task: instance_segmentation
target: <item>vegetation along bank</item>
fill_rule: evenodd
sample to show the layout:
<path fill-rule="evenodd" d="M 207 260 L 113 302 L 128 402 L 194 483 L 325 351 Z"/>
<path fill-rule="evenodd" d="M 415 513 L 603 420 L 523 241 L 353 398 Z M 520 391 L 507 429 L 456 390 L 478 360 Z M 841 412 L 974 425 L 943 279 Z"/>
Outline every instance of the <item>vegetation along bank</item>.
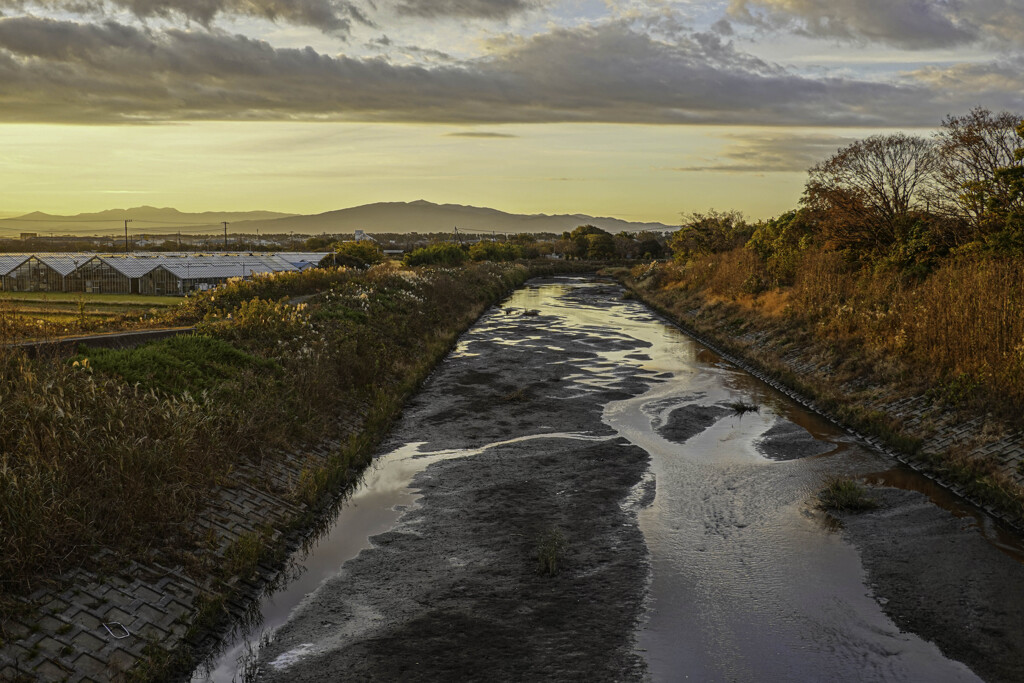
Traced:
<path fill-rule="evenodd" d="M 197 332 L 128 350 L 81 349 L 78 358 L 31 358 L 12 348 L 0 347 L 0 572 L 0 678 L 112 677 L 123 669 L 140 679 L 156 679 L 191 659 L 182 643 L 194 644 L 292 535 L 303 529 L 356 478 L 405 400 L 481 311 L 544 266 L 480 263 L 457 268 L 381 263 L 368 268 L 324 268 L 257 278 L 187 298 L 163 317 L 165 325 L 195 325 Z M 155 628 L 140 634 L 138 594 L 147 594 Z M 106 627 L 120 635 L 120 625 L 133 635 L 120 641 L 105 638 Z"/>
<path fill-rule="evenodd" d="M 810 170 L 801 207 L 774 219 L 753 224 L 734 211 L 692 214 L 669 242 L 675 259 L 619 272 L 638 296 L 711 342 L 814 401 L 819 408 L 861 432 L 873 435 L 943 482 L 1020 526 L 1024 513 L 1024 337 L 1024 124 L 1019 116 L 979 111 L 946 119 L 934 139 L 902 135 L 878 135 L 851 144 Z"/>

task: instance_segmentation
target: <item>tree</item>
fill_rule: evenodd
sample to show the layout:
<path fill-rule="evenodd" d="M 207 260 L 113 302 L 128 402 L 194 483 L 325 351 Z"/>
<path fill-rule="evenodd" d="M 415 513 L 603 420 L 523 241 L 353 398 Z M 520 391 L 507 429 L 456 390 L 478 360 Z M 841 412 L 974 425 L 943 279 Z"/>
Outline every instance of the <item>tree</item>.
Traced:
<path fill-rule="evenodd" d="M 992 207 L 1011 205 L 1012 183 L 1008 182 L 1006 173 L 997 173 L 1002 169 L 1024 166 L 1024 160 L 1015 157 L 1015 151 L 1020 142 L 1015 130 L 1022 119 L 1022 115 L 1005 112 L 995 114 L 980 107 L 963 116 L 947 116 L 935 137 L 937 164 L 933 188 L 928 197 L 934 209 L 954 222 L 954 230 L 950 231 L 949 239 L 954 246 L 981 239 L 987 234 L 1000 229 L 998 215 L 994 215 Z"/>
<path fill-rule="evenodd" d="M 755 253 L 764 261 L 768 275 L 776 285 L 783 284 L 792 284 L 803 252 L 812 245 L 817 228 L 807 208 L 797 210 L 792 210 L 777 217 L 758 223 L 750 239 L 745 246 L 749 250 Z"/>
<path fill-rule="evenodd" d="M 403 259 L 404 266 L 440 265 L 451 266 L 460 265 L 465 262 L 468 256 L 466 249 L 459 245 L 450 243 L 439 243 L 416 249 L 406 254 Z"/>
<path fill-rule="evenodd" d="M 312 251 L 316 251 L 328 247 L 333 242 L 333 238 L 324 235 L 319 236 L 314 236 L 310 237 L 303 242 L 304 248 Z"/>
<path fill-rule="evenodd" d="M 336 244 L 334 253 L 326 256 L 320 262 L 320 266 L 339 266 L 365 268 L 383 260 L 383 253 L 378 245 L 369 241 L 347 241 Z"/>
<path fill-rule="evenodd" d="M 686 261 L 694 256 L 728 251 L 744 244 L 752 233 L 750 227 L 746 222 L 742 213 L 734 210 L 721 212 L 712 209 L 705 213 L 693 212 L 684 217 L 683 226 L 670 237 L 669 246 L 678 261 Z"/>
<path fill-rule="evenodd" d="M 587 234 L 585 238 L 587 242 L 587 250 L 586 254 L 589 259 L 602 260 L 613 258 L 616 252 L 615 245 L 615 241 L 612 235 L 604 230 L 603 232 Z"/>
<path fill-rule="evenodd" d="M 513 261 L 523 257 L 523 251 L 522 247 L 511 243 L 497 242 L 490 240 L 485 240 L 476 243 L 470 246 L 468 254 L 471 259 L 475 261 L 490 261 L 494 262 L 505 261 Z"/>
<path fill-rule="evenodd" d="M 988 237 L 989 244 L 998 250 L 1020 253 L 1024 248 L 1024 120 L 1021 120 L 1016 129 L 1018 147 L 1014 151 L 1014 163 L 998 169 L 994 172 L 994 181 L 1002 189 L 1001 193 L 990 195 L 988 202 L 988 209 L 1000 225 L 1000 229 Z"/>
<path fill-rule="evenodd" d="M 887 253 L 893 245 L 906 241 L 926 208 L 925 190 L 932 179 L 936 166 L 935 146 L 924 138 L 898 133 L 889 135 L 876 135 L 855 142 L 810 169 L 803 202 L 821 217 L 828 237 L 836 246 L 860 252 Z"/>
<path fill-rule="evenodd" d="M 667 253 L 664 237 L 659 234 L 645 231 L 636 235 L 635 239 L 637 258 L 654 259 L 664 258 Z"/>

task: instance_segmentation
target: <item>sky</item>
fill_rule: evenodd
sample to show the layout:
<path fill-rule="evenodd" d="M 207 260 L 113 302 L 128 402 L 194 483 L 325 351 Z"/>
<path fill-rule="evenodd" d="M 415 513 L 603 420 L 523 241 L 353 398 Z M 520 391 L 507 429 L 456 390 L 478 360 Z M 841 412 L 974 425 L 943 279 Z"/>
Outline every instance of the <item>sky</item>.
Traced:
<path fill-rule="evenodd" d="M 378 201 L 427 201 L 485 206 L 518 213 L 578 213 L 675 224 L 690 211 L 737 209 L 756 219 L 775 215 L 797 206 L 808 168 L 857 138 L 899 130 L 929 136 L 947 115 L 961 115 L 976 107 L 1024 113 L 1024 0 L 329 0 L 0 0 L 0 215 L 39 211 L 66 214 L 143 205 L 170 206 L 186 211 L 261 209 L 313 214 Z"/>

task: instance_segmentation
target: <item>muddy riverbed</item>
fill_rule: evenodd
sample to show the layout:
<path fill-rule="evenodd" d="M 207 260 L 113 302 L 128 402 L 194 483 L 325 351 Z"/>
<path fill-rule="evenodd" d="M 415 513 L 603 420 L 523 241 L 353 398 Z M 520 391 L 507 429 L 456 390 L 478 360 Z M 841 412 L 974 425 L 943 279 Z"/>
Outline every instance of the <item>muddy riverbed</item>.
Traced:
<path fill-rule="evenodd" d="M 688 339 L 608 282 L 581 277 L 532 282 L 475 324 L 408 407 L 361 489 L 339 513 L 338 523 L 306 559 L 305 577 L 263 607 L 272 631 L 249 666 L 267 681 L 381 680 L 932 681 L 1019 680 L 1024 661 L 1023 568 L 1015 542 L 975 511 L 928 492 L 927 484 Z M 880 509 L 836 522 L 814 507 L 814 494 L 832 474 L 871 475 Z M 232 680 L 239 643 L 208 673 L 199 671 L 193 680 Z M 558 573 L 540 569 L 557 546 Z"/>

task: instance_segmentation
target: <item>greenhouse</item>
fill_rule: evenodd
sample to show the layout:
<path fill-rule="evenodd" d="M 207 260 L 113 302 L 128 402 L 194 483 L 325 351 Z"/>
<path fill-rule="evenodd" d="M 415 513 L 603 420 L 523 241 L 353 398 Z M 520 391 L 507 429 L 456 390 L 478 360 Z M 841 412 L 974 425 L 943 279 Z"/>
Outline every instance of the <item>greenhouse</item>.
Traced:
<path fill-rule="evenodd" d="M 317 265 L 325 254 L 310 252 L 264 253 L 236 253 L 220 252 L 198 253 L 160 252 L 138 252 L 125 254 L 60 253 L 56 254 L 0 254 L 0 291 L 23 292 L 29 291 L 56 292 L 113 293 L 164 295 L 183 295 L 191 291 L 211 289 L 233 278 L 247 279 L 257 275 L 277 272 L 300 271 Z"/>

